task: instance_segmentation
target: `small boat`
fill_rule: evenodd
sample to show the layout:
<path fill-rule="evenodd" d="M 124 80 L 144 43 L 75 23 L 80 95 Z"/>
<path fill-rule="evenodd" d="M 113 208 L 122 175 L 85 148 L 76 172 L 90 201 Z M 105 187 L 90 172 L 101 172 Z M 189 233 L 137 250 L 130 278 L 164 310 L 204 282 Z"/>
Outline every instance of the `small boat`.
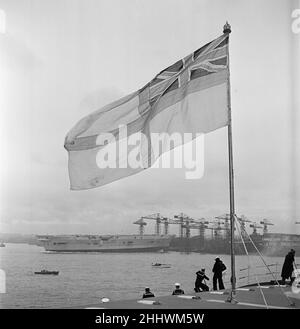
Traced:
<path fill-rule="evenodd" d="M 172 266 L 170 264 L 156 263 L 152 264 L 152 267 L 161 268 L 169 268 Z"/>
<path fill-rule="evenodd" d="M 4 243 L 0 243 L 0 247 L 5 247 L 5 244 Z"/>
<path fill-rule="evenodd" d="M 59 271 L 54 271 L 42 270 L 39 272 L 34 272 L 34 274 L 51 275 L 58 275 L 59 273 Z"/>

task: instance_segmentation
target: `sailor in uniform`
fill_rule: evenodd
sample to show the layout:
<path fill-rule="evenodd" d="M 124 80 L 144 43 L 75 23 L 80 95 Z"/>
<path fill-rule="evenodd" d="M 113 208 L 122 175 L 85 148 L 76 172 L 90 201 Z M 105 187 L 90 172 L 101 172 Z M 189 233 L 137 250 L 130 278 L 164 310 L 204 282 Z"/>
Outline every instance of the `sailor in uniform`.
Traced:
<path fill-rule="evenodd" d="M 184 289 L 183 291 L 180 287 L 180 283 L 175 283 L 175 289 L 172 294 L 173 295 L 179 295 L 184 294 Z"/>
<path fill-rule="evenodd" d="M 295 259 L 295 251 L 294 249 L 290 249 L 292 250 L 286 255 L 285 260 L 283 265 L 281 274 L 282 280 L 281 284 L 285 284 L 285 280 L 289 278 L 290 280 L 290 284 L 292 284 L 295 278 L 293 276 L 294 265 Z"/>
<path fill-rule="evenodd" d="M 143 298 L 148 298 L 155 297 L 153 293 L 151 292 L 149 287 L 145 287 L 145 293 L 143 294 Z"/>
<path fill-rule="evenodd" d="M 214 274 L 213 277 L 213 290 L 217 290 L 217 281 L 219 284 L 219 289 L 221 290 L 225 289 L 222 277 L 222 272 L 226 270 L 226 266 L 225 265 L 220 259 L 221 258 L 216 258 L 215 261 L 215 263 L 212 270 Z"/>
<path fill-rule="evenodd" d="M 209 280 L 209 279 L 205 274 L 205 270 L 204 268 L 199 271 L 196 272 L 197 277 L 196 278 L 195 285 L 195 289 L 194 287 L 195 292 L 208 291 L 209 291 L 209 287 L 207 286 L 205 282 L 203 283 L 204 280 Z"/>

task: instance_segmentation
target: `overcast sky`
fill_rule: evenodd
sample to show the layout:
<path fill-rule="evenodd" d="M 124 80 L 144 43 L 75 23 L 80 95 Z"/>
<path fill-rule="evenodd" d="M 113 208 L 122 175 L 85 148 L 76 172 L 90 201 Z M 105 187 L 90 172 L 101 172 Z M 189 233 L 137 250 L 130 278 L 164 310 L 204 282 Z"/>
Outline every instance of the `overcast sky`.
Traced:
<path fill-rule="evenodd" d="M 291 88 L 293 84 L 291 13 L 291 4 L 285 0 L 254 1 L 148 0 L 0 0 L 0 8 L 6 12 L 6 26 L 0 35 L 1 107 L 1 231 L 15 233 L 136 233 L 138 228 L 131 223 L 143 215 L 160 212 L 167 217 L 182 212 L 197 218 L 210 217 L 229 212 L 227 137 L 226 127 L 205 136 L 205 174 L 201 180 L 185 180 L 184 169 L 150 169 L 100 188 L 84 191 L 70 191 L 67 164 L 67 152 L 63 147 L 65 135 L 78 120 L 92 111 L 141 87 L 163 69 L 222 34 L 223 26 L 227 19 L 233 28 L 230 37 L 230 54 L 236 206 L 236 212 L 257 221 L 268 217 L 276 225 L 270 229 L 275 232 L 300 233 L 300 226 L 293 223 L 300 218 L 292 160 L 293 149 Z M 145 231 L 153 233 L 153 223 L 149 224 Z"/>

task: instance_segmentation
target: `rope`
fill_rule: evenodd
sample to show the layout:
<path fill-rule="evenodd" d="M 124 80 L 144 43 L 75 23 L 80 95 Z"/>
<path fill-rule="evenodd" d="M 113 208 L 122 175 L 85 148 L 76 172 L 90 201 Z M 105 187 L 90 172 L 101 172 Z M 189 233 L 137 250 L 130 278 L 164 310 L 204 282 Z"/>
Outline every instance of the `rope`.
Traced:
<path fill-rule="evenodd" d="M 265 261 L 262 255 L 254 243 L 252 239 L 249 234 L 248 234 L 246 230 L 245 232 L 257 252 L 264 264 L 265 265 L 280 289 L 283 295 L 286 297 L 292 307 L 295 304 L 291 300 L 284 292 L 276 277 L 275 277 L 273 273 L 270 269 L 268 265 Z M 238 217 L 237 220 L 239 221 Z"/>
<path fill-rule="evenodd" d="M 276 263 L 274 264 L 268 264 L 269 267 L 279 265 Z M 247 268 L 243 268 L 239 269 L 239 271 L 243 271 L 248 269 L 248 266 Z M 255 266 L 255 268 L 265 268 L 265 266 Z"/>
<path fill-rule="evenodd" d="M 256 274 L 254 274 L 255 276 L 256 281 L 258 286 L 263 299 L 264 303 L 265 304 L 267 309 L 269 309 L 269 307 L 266 300 L 265 296 L 259 283 L 259 282 L 258 278 Z M 240 229 L 238 225 L 236 225 L 237 228 L 241 238 L 244 248 L 248 258 L 248 262 L 249 260 L 249 254 L 246 246 L 242 235 Z M 248 276 L 248 284 L 249 282 L 249 274 Z M 248 264 L 249 265 L 250 261 Z"/>
<path fill-rule="evenodd" d="M 259 276 L 263 276 L 270 275 L 270 273 L 263 273 L 259 274 L 255 274 L 249 275 L 250 278 L 254 276 L 254 275 Z M 241 276 L 243 277 L 239 277 L 239 279 L 243 279 L 249 277 L 247 276 Z"/>

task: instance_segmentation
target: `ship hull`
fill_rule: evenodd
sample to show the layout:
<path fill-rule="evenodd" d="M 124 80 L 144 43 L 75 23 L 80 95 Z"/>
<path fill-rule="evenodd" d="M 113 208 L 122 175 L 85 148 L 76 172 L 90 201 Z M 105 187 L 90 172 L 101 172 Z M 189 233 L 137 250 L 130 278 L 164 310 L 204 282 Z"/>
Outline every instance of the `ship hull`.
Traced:
<path fill-rule="evenodd" d="M 296 255 L 300 255 L 300 235 L 296 234 L 273 233 L 266 233 L 263 237 L 264 248 L 263 249 L 263 253 L 268 256 L 285 256 L 291 249 L 295 249 Z"/>
<path fill-rule="evenodd" d="M 71 253 L 78 252 L 82 253 L 91 252 L 112 253 L 118 253 L 125 252 L 123 253 L 138 252 L 154 252 L 159 251 L 163 249 L 165 250 L 164 248 L 160 247 L 156 247 L 154 248 L 134 248 L 122 249 L 120 248 L 112 249 L 67 249 L 69 250 L 63 249 L 45 249 L 46 251 L 53 252 L 61 252 L 66 253 L 70 252 Z"/>
<path fill-rule="evenodd" d="M 204 254 L 230 254 L 231 250 L 231 247 L 229 239 L 221 239 L 223 238 L 215 239 L 205 239 L 199 235 L 188 238 L 182 238 L 176 237 L 171 240 L 170 249 L 175 251 L 188 252 L 198 252 Z M 236 239 L 234 242 L 235 254 L 244 255 L 245 251 L 243 243 Z M 252 244 L 249 240 L 245 242 L 247 249 L 248 253 L 255 253 L 256 251 Z M 260 250 L 263 248 L 261 240 L 256 237 L 252 237 L 257 248 Z"/>
<path fill-rule="evenodd" d="M 128 252 L 150 252 L 162 250 L 168 250 L 170 244 L 171 236 L 166 235 L 162 236 L 152 235 L 126 235 L 104 236 L 79 235 L 75 236 L 38 236 L 39 240 L 46 251 L 55 252 Z"/>
<path fill-rule="evenodd" d="M 288 252 L 292 249 L 296 250 L 295 251 L 296 256 L 300 254 L 300 247 L 299 245 L 295 245 L 291 244 L 286 246 L 274 245 L 266 247 L 263 249 L 262 253 L 267 256 L 276 256 L 281 257 L 286 256 Z"/>

